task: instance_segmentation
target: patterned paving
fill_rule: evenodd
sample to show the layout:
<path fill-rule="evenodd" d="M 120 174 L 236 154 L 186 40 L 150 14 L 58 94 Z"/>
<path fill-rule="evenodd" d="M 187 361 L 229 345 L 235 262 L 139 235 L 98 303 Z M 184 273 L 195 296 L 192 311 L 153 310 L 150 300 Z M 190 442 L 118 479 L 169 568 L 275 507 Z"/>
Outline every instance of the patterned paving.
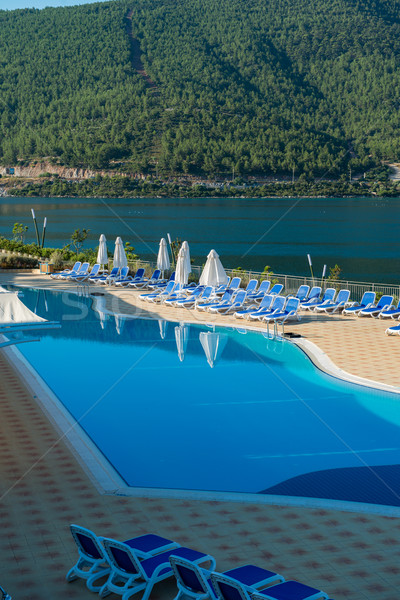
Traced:
<path fill-rule="evenodd" d="M 80 581 L 65 583 L 65 574 L 76 559 L 75 547 L 68 530 L 69 522 L 75 522 L 91 528 L 99 534 L 123 539 L 147 532 L 155 532 L 214 555 L 220 570 L 249 562 L 281 572 L 287 578 L 295 578 L 326 591 L 332 598 L 350 600 L 392 600 L 396 598 L 400 582 L 400 519 L 338 511 L 250 504 L 122 497 L 100 495 L 67 447 L 63 443 L 8 360 L 4 351 L 0 351 L 0 471 L 0 517 L 1 521 L 0 564 L 0 582 L 16 600 L 33 600 L 95 597 Z M 172 600 L 177 592 L 172 582 L 159 585 L 150 597 L 154 600 Z M 358 337 L 354 334 L 340 334 L 332 324 L 329 345 L 336 334 L 341 350 Z M 303 324 L 317 343 L 321 334 L 311 320 L 309 325 Z M 396 353 L 400 340 L 388 341 Z M 364 336 L 360 334 L 362 347 L 366 347 Z M 364 354 L 366 360 L 371 352 L 376 352 L 373 348 Z M 361 349 L 352 344 L 353 353 Z M 397 371 L 398 363 L 389 367 Z M 378 327 L 371 319 L 370 327 Z"/>

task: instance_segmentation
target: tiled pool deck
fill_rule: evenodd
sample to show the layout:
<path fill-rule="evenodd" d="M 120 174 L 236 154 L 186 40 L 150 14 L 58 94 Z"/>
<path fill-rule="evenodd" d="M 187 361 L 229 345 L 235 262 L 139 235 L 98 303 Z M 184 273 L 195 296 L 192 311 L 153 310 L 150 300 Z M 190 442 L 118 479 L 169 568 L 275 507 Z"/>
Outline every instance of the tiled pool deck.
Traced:
<path fill-rule="evenodd" d="M 90 528 L 102 535 L 124 539 L 146 532 L 154 532 L 215 555 L 219 571 L 249 562 L 281 572 L 286 578 L 294 578 L 324 590 L 336 599 L 390 600 L 396 598 L 400 583 L 400 519 L 370 514 L 298 507 L 172 499 L 154 499 L 101 495 L 41 410 L 27 387 L 8 360 L 5 351 L 0 351 L 0 409 L 1 451 L 0 510 L 2 531 L 0 549 L 0 584 L 17 600 L 28 600 L 96 597 L 79 581 L 66 584 L 64 575 L 76 559 L 76 550 L 68 529 L 69 523 L 74 522 Z M 338 367 L 357 375 L 400 387 L 400 339 L 383 335 L 387 322 L 336 317 L 316 319 L 312 317 L 286 328 L 300 333 L 319 346 Z M 58 284 L 43 275 L 4 273 L 0 274 L 0 283 L 58 288 Z M 108 307 L 122 313 L 136 312 L 134 292 L 117 291 L 106 295 Z M 164 583 L 155 588 L 151 599 L 172 600 L 176 594 L 174 583 Z M 166 310 L 173 321 L 193 317 L 191 312 Z M 228 317 L 222 321 L 237 326 L 237 322 Z"/>

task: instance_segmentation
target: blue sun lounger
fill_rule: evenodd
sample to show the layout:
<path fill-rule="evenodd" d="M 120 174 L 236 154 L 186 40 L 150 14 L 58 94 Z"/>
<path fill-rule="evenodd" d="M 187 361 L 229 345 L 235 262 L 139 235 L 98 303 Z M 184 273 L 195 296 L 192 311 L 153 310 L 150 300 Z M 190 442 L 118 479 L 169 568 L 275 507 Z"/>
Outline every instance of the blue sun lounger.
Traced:
<path fill-rule="evenodd" d="M 276 312 L 277 313 L 283 311 L 286 303 L 286 298 L 283 296 L 273 296 L 273 301 L 269 308 L 261 309 L 263 310 L 258 310 L 252 313 L 248 314 L 247 318 L 250 320 L 263 320 L 264 316 L 269 316 Z"/>
<path fill-rule="evenodd" d="M 280 582 L 281 583 L 285 581 L 284 577 L 274 572 L 252 565 L 246 565 L 223 573 L 213 572 L 210 577 L 213 588 L 219 600 L 249 600 L 251 592 L 273 585 Z"/>
<path fill-rule="evenodd" d="M 77 274 L 82 275 L 86 274 L 89 268 L 89 263 L 87 262 L 83 262 L 85 263 L 82 263 L 79 269 L 75 272 L 68 273 L 64 274 L 60 274 L 57 279 L 69 279 L 74 276 L 79 275 Z"/>
<path fill-rule="evenodd" d="M 119 272 L 115 277 L 110 274 L 106 279 L 105 284 L 109 285 L 120 284 L 128 280 L 128 281 L 131 280 L 131 276 L 128 275 L 129 271 L 129 267 L 127 265 L 126 267 L 122 267 Z"/>
<path fill-rule="evenodd" d="M 269 309 L 275 297 L 274 295 L 265 294 L 260 303 L 251 305 L 247 308 L 240 311 L 235 312 L 234 317 L 239 318 L 248 318 L 249 314 L 255 313 L 260 310 Z"/>
<path fill-rule="evenodd" d="M 152 285 L 156 284 L 160 279 L 161 274 L 161 270 L 157 269 L 155 269 L 150 278 L 148 278 L 142 277 L 141 280 L 137 281 L 133 281 L 129 283 L 129 286 L 133 287 L 136 289 L 141 289 L 150 287 Z M 137 273 L 136 276 L 137 278 Z"/>
<path fill-rule="evenodd" d="M 230 302 L 225 303 L 225 304 L 221 302 L 221 304 L 217 306 L 211 307 L 208 309 L 210 313 L 228 314 L 242 307 L 246 299 L 247 294 L 245 290 L 238 290 L 232 297 Z"/>
<path fill-rule="evenodd" d="M 175 270 L 171 275 L 168 280 L 164 279 L 165 280 L 160 280 L 153 284 L 149 284 L 148 287 L 151 290 L 155 291 L 160 290 L 166 287 L 171 281 L 175 281 Z"/>
<path fill-rule="evenodd" d="M 256 291 L 258 284 L 258 280 L 256 279 L 250 279 L 246 288 L 245 289 L 247 295 L 256 293 Z"/>
<path fill-rule="evenodd" d="M 366 291 L 363 295 L 360 303 L 354 302 L 349 306 L 344 309 L 342 315 L 352 315 L 356 314 L 362 310 L 370 307 L 374 305 L 376 296 L 376 293 L 372 291 Z"/>
<path fill-rule="evenodd" d="M 300 302 L 305 301 L 308 296 L 310 290 L 310 286 L 303 284 L 304 285 L 300 285 L 295 295 L 291 294 L 287 295 L 287 298 L 292 297 L 298 298 Z"/>
<path fill-rule="evenodd" d="M 260 286 L 257 291 L 254 292 L 247 295 L 247 299 L 252 301 L 261 299 L 260 300 L 267 294 L 271 284 L 269 280 L 263 280 L 260 284 Z"/>
<path fill-rule="evenodd" d="M 80 578 L 86 580 L 87 587 L 94 592 L 98 592 L 103 585 L 96 585 L 96 581 L 102 578 L 110 573 L 111 569 L 104 547 L 101 542 L 102 539 L 88 529 L 71 523 L 70 530 L 77 547 L 79 556 L 77 561 L 73 567 L 69 570 L 66 576 L 66 580 L 70 582 Z M 124 544 L 131 548 L 139 558 L 148 558 L 159 552 L 175 549 L 179 547 L 179 544 L 171 540 L 152 534 L 146 534 L 131 539 L 124 542 Z"/>
<path fill-rule="evenodd" d="M 73 274 L 78 272 L 81 266 L 81 261 L 76 261 L 72 268 L 73 269 L 66 269 L 62 271 L 54 273 L 51 273 L 50 276 L 52 278 L 59 278 L 60 275 L 64 275 L 64 276 Z"/>
<path fill-rule="evenodd" d="M 301 306 L 302 308 L 304 304 L 315 305 L 319 302 L 320 297 L 322 289 L 320 286 L 314 286 L 309 293 L 305 299 L 301 300 L 300 299 Z"/>
<path fill-rule="evenodd" d="M 113 267 L 113 268 L 109 274 L 107 271 L 92 277 L 89 277 L 89 281 L 93 283 L 97 283 L 101 280 L 105 280 L 105 279 L 110 276 L 114 276 L 113 277 L 117 275 L 119 271 L 119 267 Z"/>
<path fill-rule="evenodd" d="M 198 285 L 192 292 L 189 297 L 184 289 L 182 296 L 174 299 L 173 298 L 166 300 L 166 304 L 172 305 L 178 307 L 186 306 L 186 302 L 189 305 L 193 305 L 195 302 L 202 294 L 206 287 Z"/>
<path fill-rule="evenodd" d="M 400 335 L 400 323 L 399 325 L 393 326 L 390 327 L 385 330 L 385 333 L 388 335 Z"/>
<path fill-rule="evenodd" d="M 400 316 L 400 299 L 397 306 L 397 308 L 395 305 L 391 305 L 388 309 L 384 310 L 381 311 L 378 316 L 380 318 L 390 318 L 394 319 Z"/>
<path fill-rule="evenodd" d="M 188 309 L 194 309 L 198 302 L 207 302 L 214 297 L 214 288 L 211 286 L 207 286 L 201 293 L 193 298 L 193 294 L 185 300 L 181 300 L 175 305 L 181 307 Z"/>
<path fill-rule="evenodd" d="M 220 286 L 216 289 L 214 293 L 217 295 L 221 295 L 225 293 L 225 291 L 230 290 L 233 292 L 239 289 L 241 282 L 241 278 L 239 277 L 233 277 L 229 284 L 229 280 L 228 279 L 228 284 Z"/>
<path fill-rule="evenodd" d="M 376 306 L 372 306 L 363 309 L 358 312 L 358 317 L 362 316 L 366 316 L 377 317 L 380 313 L 380 312 L 384 310 L 388 310 L 392 304 L 393 300 L 393 296 L 387 295 L 383 295 L 379 300 Z"/>
<path fill-rule="evenodd" d="M 289 580 L 272 586 L 260 591 L 251 591 L 250 596 L 251 600 L 311 600 L 328 599 L 328 595 L 322 591 L 293 580 Z"/>
<path fill-rule="evenodd" d="M 267 322 L 271 322 L 278 321 L 284 323 L 288 320 L 296 318 L 298 320 L 300 320 L 300 316 L 298 315 L 298 311 L 300 304 L 299 298 L 292 297 L 288 298 L 285 306 L 283 310 L 279 311 L 274 311 L 273 313 L 265 315 L 262 320 Z"/>
<path fill-rule="evenodd" d="M 276 583 L 285 579 L 280 575 L 253 565 L 246 565 L 232 569 L 223 573 L 210 573 L 210 571 L 202 568 L 192 562 L 182 558 L 172 555 L 169 560 L 176 579 L 177 585 L 179 592 L 174 600 L 183 600 L 189 598 L 196 600 L 215 600 L 219 582 L 222 586 L 227 582 L 239 582 L 247 587 L 258 588 L 262 588 L 269 584 Z M 218 578 L 218 584 L 216 584 L 216 578 Z"/>
<path fill-rule="evenodd" d="M 152 292 L 147 293 L 139 295 L 139 300 L 146 301 L 152 301 L 152 299 L 159 295 L 163 293 L 163 294 L 168 296 L 174 289 L 176 284 L 174 280 L 168 282 L 167 286 L 165 288 L 161 287 L 158 291 L 157 289 Z"/>
<path fill-rule="evenodd" d="M 325 291 L 323 296 L 321 300 L 316 302 L 313 301 L 302 303 L 302 309 L 309 310 L 314 310 L 316 306 L 320 306 L 324 304 L 325 303 L 331 302 L 333 301 L 336 294 L 336 292 L 335 288 L 327 288 Z"/>
<path fill-rule="evenodd" d="M 113 267 L 110 273 L 108 274 L 101 275 L 93 278 L 94 279 L 89 279 L 89 281 L 92 281 L 97 284 L 102 285 L 106 285 L 108 279 L 113 279 L 117 277 L 120 271 L 120 267 Z"/>
<path fill-rule="evenodd" d="M 183 546 L 159 553 L 154 556 L 140 560 L 129 545 L 102 537 L 103 543 L 111 568 L 108 579 L 99 591 L 100 597 L 104 597 L 112 592 L 123 596 L 123 600 L 127 600 L 135 594 L 142 591 L 141 600 L 148 600 L 154 585 L 166 579 L 173 577 L 173 572 L 169 559 L 172 555 L 184 558 L 198 565 L 210 565 L 211 569 L 215 569 L 215 560 L 212 556 Z"/>
<path fill-rule="evenodd" d="M 94 277 L 99 273 L 100 265 L 101 264 L 98 263 L 94 264 L 90 272 L 82 273 L 82 274 L 79 272 L 73 275 L 70 275 L 70 280 L 81 281 L 85 281 L 89 279 L 91 278 L 89 277 Z"/>
<path fill-rule="evenodd" d="M 224 293 L 221 299 L 212 299 L 207 302 L 200 301 L 195 305 L 195 309 L 202 311 L 205 311 L 212 307 L 217 306 L 222 306 L 223 303 L 227 303 L 231 301 L 231 298 L 235 291 L 228 288 Z"/>
<path fill-rule="evenodd" d="M 279 295 L 283 289 L 283 285 L 278 283 L 277 283 L 273 285 L 274 286 L 270 289 L 269 294 L 272 295 Z"/>
<path fill-rule="evenodd" d="M 181 284 L 173 282 L 170 282 L 164 290 L 163 288 L 160 292 L 150 296 L 147 299 L 148 302 L 156 303 L 163 302 L 174 294 L 176 294 L 181 291 Z"/>
<path fill-rule="evenodd" d="M 344 309 L 350 297 L 350 290 L 341 289 L 338 294 L 335 301 L 328 302 L 321 305 L 315 307 L 314 312 L 324 312 L 333 314 L 334 313 Z"/>
<path fill-rule="evenodd" d="M 145 268 L 139 268 L 134 276 L 128 275 L 129 271 L 129 267 L 123 267 L 120 273 L 117 277 L 113 279 L 112 284 L 121 287 L 126 287 L 134 282 L 138 283 L 144 279 Z"/>

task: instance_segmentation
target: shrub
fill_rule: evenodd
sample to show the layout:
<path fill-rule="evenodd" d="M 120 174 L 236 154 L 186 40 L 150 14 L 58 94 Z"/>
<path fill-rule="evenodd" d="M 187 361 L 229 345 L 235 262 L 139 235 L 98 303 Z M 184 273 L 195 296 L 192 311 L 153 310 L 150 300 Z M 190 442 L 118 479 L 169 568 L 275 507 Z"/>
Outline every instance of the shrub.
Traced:
<path fill-rule="evenodd" d="M 60 270 L 63 266 L 63 258 L 62 251 L 58 250 L 54 250 L 50 256 L 50 262 L 53 263 L 54 267 L 56 270 Z"/>
<path fill-rule="evenodd" d="M 0 269 L 30 269 L 35 268 L 39 265 L 37 259 L 26 257 L 10 256 L 6 256 L 8 257 L 0 258 Z"/>

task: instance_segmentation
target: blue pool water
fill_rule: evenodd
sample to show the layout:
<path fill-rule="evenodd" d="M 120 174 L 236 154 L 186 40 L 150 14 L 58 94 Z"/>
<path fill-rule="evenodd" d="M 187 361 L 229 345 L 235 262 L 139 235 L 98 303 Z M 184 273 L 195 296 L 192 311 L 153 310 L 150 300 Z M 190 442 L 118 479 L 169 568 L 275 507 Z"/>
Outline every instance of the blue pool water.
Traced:
<path fill-rule="evenodd" d="M 318 371 L 302 351 L 289 342 L 268 340 L 258 332 L 239 333 L 235 330 L 164 322 L 155 320 L 103 318 L 91 308 L 92 300 L 62 293 L 25 290 L 23 302 L 43 317 L 61 320 L 62 329 L 44 331 L 40 343 L 25 344 L 18 347 L 127 483 L 135 487 L 262 493 L 282 493 L 292 495 L 325 497 L 400 505 L 392 471 L 400 462 L 400 396 L 343 382 Z M 389 467 L 390 474 L 381 476 L 374 468 Z M 372 477 L 373 486 L 364 483 Z"/>

